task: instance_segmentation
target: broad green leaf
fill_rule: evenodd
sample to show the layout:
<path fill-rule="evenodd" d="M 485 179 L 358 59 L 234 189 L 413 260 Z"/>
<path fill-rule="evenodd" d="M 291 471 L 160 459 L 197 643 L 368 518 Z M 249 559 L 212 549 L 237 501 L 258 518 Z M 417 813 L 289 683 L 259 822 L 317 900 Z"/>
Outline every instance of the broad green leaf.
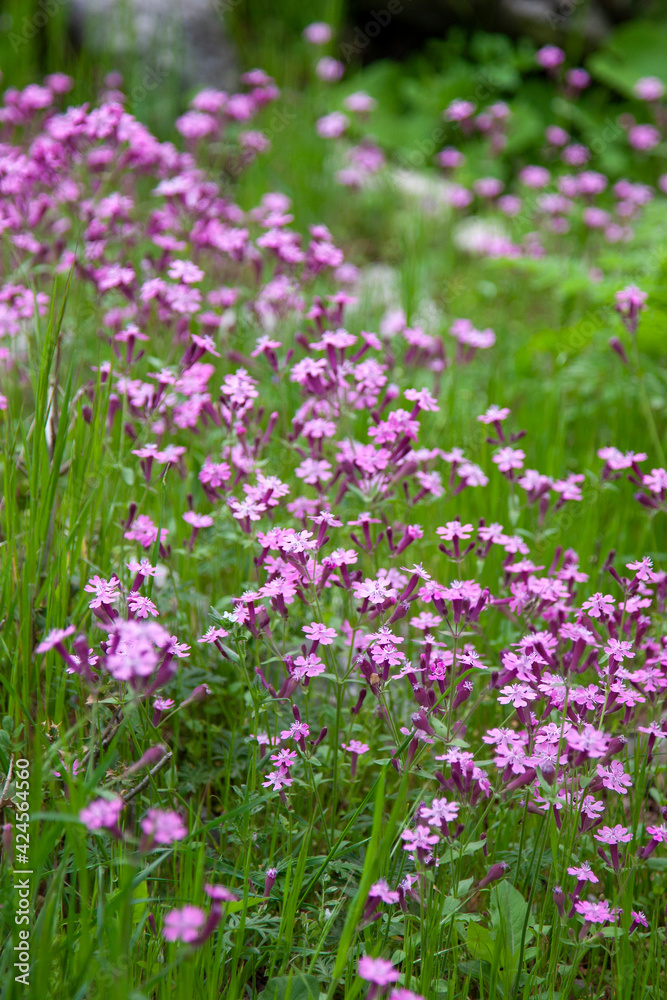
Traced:
<path fill-rule="evenodd" d="M 305 973 L 297 972 L 289 975 L 274 977 L 268 981 L 266 987 L 258 996 L 258 1000 L 318 1000 L 320 991 L 318 980 L 313 976 Z"/>
<path fill-rule="evenodd" d="M 493 927 L 503 936 L 504 946 L 511 957 L 520 951 L 522 933 L 528 904 L 520 893 L 508 880 L 504 880 L 493 888 L 491 895 L 491 912 Z"/>
<path fill-rule="evenodd" d="M 493 963 L 494 959 L 495 935 L 487 929 L 476 923 L 469 923 L 466 942 L 469 951 L 473 958 L 482 961 Z"/>

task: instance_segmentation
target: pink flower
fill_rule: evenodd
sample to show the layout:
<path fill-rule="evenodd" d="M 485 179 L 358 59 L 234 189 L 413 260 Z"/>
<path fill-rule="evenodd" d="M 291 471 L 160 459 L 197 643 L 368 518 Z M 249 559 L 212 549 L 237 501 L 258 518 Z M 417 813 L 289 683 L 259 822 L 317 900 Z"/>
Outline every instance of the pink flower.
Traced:
<path fill-rule="evenodd" d="M 226 637 L 229 634 L 228 631 L 222 628 L 211 626 L 198 641 L 200 643 L 213 643 L 218 639 Z"/>
<path fill-rule="evenodd" d="M 667 489 L 667 470 L 660 468 L 653 468 L 650 474 L 644 474 L 642 478 L 642 482 L 644 486 L 648 487 L 650 491 L 656 494 L 660 494 Z"/>
<path fill-rule="evenodd" d="M 469 539 L 474 526 L 470 523 L 462 525 L 458 520 L 454 521 L 446 522 L 445 526 L 437 527 L 436 532 L 443 541 L 451 541 L 455 539 L 465 540 Z"/>
<path fill-rule="evenodd" d="M 58 628 L 51 630 L 36 648 L 36 654 L 44 653 L 62 644 L 64 639 L 72 635 L 76 631 L 74 626 L 72 625 L 62 629 Z"/>
<path fill-rule="evenodd" d="M 633 833 L 619 823 L 613 827 L 605 826 L 600 828 L 594 835 L 595 839 L 602 843 L 609 845 L 616 845 L 620 843 L 625 843 L 630 842 L 633 838 Z"/>
<path fill-rule="evenodd" d="M 315 485 L 328 479 L 331 473 L 332 468 L 330 463 L 325 460 L 318 460 L 311 458 L 305 458 L 295 471 L 296 476 L 301 479 L 308 485 Z"/>
<path fill-rule="evenodd" d="M 588 881 L 592 883 L 600 882 L 598 878 L 592 871 L 590 865 L 586 861 L 580 866 L 568 867 L 567 872 L 571 875 L 575 876 L 578 882 L 584 882 Z"/>
<path fill-rule="evenodd" d="M 605 652 L 609 655 L 609 658 L 621 663 L 626 658 L 635 658 L 635 653 L 632 649 L 632 643 L 628 641 L 621 641 L 612 638 L 604 648 Z"/>
<path fill-rule="evenodd" d="M 589 616 L 593 618 L 608 617 L 613 613 L 613 605 L 616 599 L 610 595 L 604 595 L 600 592 L 597 592 L 589 599 L 582 604 L 582 608 L 588 611 Z"/>
<path fill-rule="evenodd" d="M 359 959 L 358 970 L 359 976 L 369 982 L 377 986 L 383 987 L 395 982 L 399 979 L 399 972 L 395 969 L 390 961 L 380 958 L 374 958 L 365 954 Z"/>
<path fill-rule="evenodd" d="M 485 424 L 491 424 L 500 421 L 504 421 L 510 414 L 510 409 L 506 407 L 500 407 L 494 404 L 486 410 L 484 414 L 477 416 L 478 421 Z"/>
<path fill-rule="evenodd" d="M 266 776 L 266 780 L 262 782 L 262 786 L 266 788 L 270 788 L 275 791 L 280 791 L 282 788 L 291 786 L 294 779 L 289 776 L 286 771 L 279 769 L 268 773 Z"/>
<path fill-rule="evenodd" d="M 302 33 L 304 39 L 314 45 L 320 46 L 328 44 L 332 37 L 333 32 L 331 26 L 325 22 L 313 22 L 306 27 Z"/>
<path fill-rule="evenodd" d="M 86 825 L 89 830 L 93 831 L 101 829 L 116 830 L 120 814 L 125 806 L 125 802 L 118 796 L 110 800 L 102 798 L 95 799 L 91 804 L 80 811 L 79 816 L 80 821 Z"/>
<path fill-rule="evenodd" d="M 204 912 L 201 908 L 191 905 L 186 905 L 179 909 L 172 909 L 165 917 L 163 929 L 163 935 L 167 941 L 182 941 L 187 944 L 195 941 L 204 925 L 206 917 Z"/>
<path fill-rule="evenodd" d="M 183 520 L 192 526 L 198 529 L 213 526 L 213 518 L 209 515 L 199 514 L 194 511 L 186 511 L 182 516 Z"/>
<path fill-rule="evenodd" d="M 270 759 L 278 768 L 289 769 L 295 762 L 298 758 L 297 752 L 284 748 L 271 755 Z"/>
<path fill-rule="evenodd" d="M 316 63 L 315 71 L 317 76 L 322 80 L 326 82 L 335 82 L 341 79 L 345 70 L 344 64 L 338 60 L 331 57 L 324 57 Z"/>
<path fill-rule="evenodd" d="M 602 778 L 603 787 L 624 795 L 633 784 L 630 775 L 624 772 L 623 764 L 618 761 L 612 761 L 608 768 L 601 764 L 597 764 L 597 775 Z"/>
<path fill-rule="evenodd" d="M 640 560 L 637 560 L 626 565 L 627 568 L 636 572 L 636 578 L 645 582 L 649 582 L 652 578 L 652 559 L 649 557 L 644 557 Z"/>
<path fill-rule="evenodd" d="M 615 919 L 618 912 L 611 908 L 609 903 L 605 900 L 597 901 L 593 902 L 577 900 L 575 904 L 575 910 L 584 917 L 585 925 L 593 923 L 606 923 Z"/>
<path fill-rule="evenodd" d="M 234 902 L 238 900 L 238 896 L 225 886 L 212 884 L 204 884 L 204 890 L 209 897 L 215 901 L 222 902 Z"/>
<path fill-rule="evenodd" d="M 306 656 L 300 656 L 295 659 L 294 664 L 293 676 L 300 680 L 305 677 L 312 678 L 324 673 L 326 669 L 324 662 L 314 653 L 311 653 Z"/>
<path fill-rule="evenodd" d="M 476 105 L 474 102 L 455 98 L 443 113 L 443 117 L 446 121 L 455 122 L 462 122 L 472 117 L 476 110 Z"/>
<path fill-rule="evenodd" d="M 640 124 L 631 127 L 628 132 L 628 140 L 631 147 L 639 151 L 648 151 L 658 146 L 661 141 L 661 137 L 660 133 L 654 126 L 647 124 Z"/>
<path fill-rule="evenodd" d="M 549 69 L 554 69 L 561 65 L 565 60 L 565 52 L 559 47 L 552 45 L 546 45 L 539 49 L 536 54 L 536 61 L 542 68 Z"/>
<path fill-rule="evenodd" d="M 313 622 L 310 625 L 302 626 L 302 631 L 306 634 L 307 638 L 318 642 L 324 646 L 332 644 L 337 636 L 336 630 L 325 626 L 324 624 Z"/>
<path fill-rule="evenodd" d="M 551 176 L 548 170 L 543 167 L 535 165 L 529 165 L 522 169 L 519 174 L 519 179 L 521 183 L 528 187 L 536 189 L 545 187 L 550 183 Z"/>
<path fill-rule="evenodd" d="M 366 744 L 356 740 L 350 740 L 349 744 L 342 743 L 341 747 L 351 753 L 359 755 L 369 751 L 370 747 Z"/>
<path fill-rule="evenodd" d="M 182 839 L 187 835 L 188 831 L 181 816 L 177 812 L 154 809 L 149 810 L 146 817 L 141 822 L 141 826 L 144 833 L 154 844 L 169 844 Z"/>
<path fill-rule="evenodd" d="M 343 102 L 345 108 L 350 111 L 357 113 L 367 113 L 375 109 L 377 102 L 374 98 L 364 92 L 359 91 L 351 94 L 346 97 Z"/>
<path fill-rule="evenodd" d="M 647 293 L 642 291 L 637 286 L 631 285 L 617 292 L 615 296 L 615 308 L 620 314 L 626 323 L 630 332 L 634 332 L 637 324 L 639 313 L 646 308 Z"/>
<path fill-rule="evenodd" d="M 497 700 L 501 704 L 511 704 L 516 708 L 521 708 L 526 706 L 539 697 L 527 684 L 512 684 L 503 686 Z"/>
<path fill-rule="evenodd" d="M 131 592 L 127 599 L 128 607 L 132 614 L 137 618 L 146 619 L 150 616 L 157 617 L 159 613 L 155 605 L 150 599 L 135 592 Z"/>
<path fill-rule="evenodd" d="M 491 460 L 498 465 L 499 471 L 505 473 L 510 472 L 515 469 L 519 469 L 523 468 L 525 453 L 522 449 L 514 449 L 510 447 L 505 447 L 498 450 Z"/>
<path fill-rule="evenodd" d="M 656 77 L 641 77 L 635 84 L 633 89 L 636 96 L 642 100 L 650 102 L 659 100 L 665 94 L 665 87 L 662 81 Z"/>
<path fill-rule="evenodd" d="M 440 826 L 444 823 L 453 822 L 457 818 L 460 808 L 459 803 L 453 802 L 448 802 L 445 798 L 433 799 L 430 807 L 422 806 L 419 814 L 421 818 L 425 819 L 429 825 L 436 826 Z"/>

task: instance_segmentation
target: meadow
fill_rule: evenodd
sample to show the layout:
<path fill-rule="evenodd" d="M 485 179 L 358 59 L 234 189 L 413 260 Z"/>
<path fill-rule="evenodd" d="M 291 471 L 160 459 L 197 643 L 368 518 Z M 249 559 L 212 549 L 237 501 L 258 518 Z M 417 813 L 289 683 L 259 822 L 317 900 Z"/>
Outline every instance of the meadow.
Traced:
<path fill-rule="evenodd" d="M 667 996 L 667 639 L 665 276 L 667 269 L 667 118 L 661 25 L 633 24 L 582 67 L 568 52 L 493 35 L 448 38 L 408 63 L 358 65 L 363 42 L 340 40 L 335 18 L 294 27 L 290 63 L 238 36 L 246 67 L 237 93 L 203 89 L 171 114 L 115 71 L 96 82 L 93 68 L 6 84 L 0 108 L 0 432 L 3 458 L 0 509 L 0 928 L 0 997 L 275 1000 L 497 1000 L 503 998 L 658 1000 Z"/>

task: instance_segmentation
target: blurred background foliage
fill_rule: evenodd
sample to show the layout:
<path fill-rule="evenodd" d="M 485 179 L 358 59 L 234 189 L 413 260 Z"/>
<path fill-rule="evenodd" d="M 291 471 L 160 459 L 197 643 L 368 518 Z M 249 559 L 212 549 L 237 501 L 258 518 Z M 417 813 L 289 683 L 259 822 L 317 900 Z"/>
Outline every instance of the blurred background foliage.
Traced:
<path fill-rule="evenodd" d="M 609 305 L 617 288 L 636 281 L 650 294 L 651 307 L 640 327 L 640 348 L 656 360 L 663 356 L 667 308 L 666 202 L 657 198 L 646 209 L 631 243 L 600 247 L 596 233 L 581 233 L 583 250 L 576 257 L 557 247 L 542 259 L 498 260 L 467 257 L 453 243 L 451 214 L 428 209 L 428 185 L 441 182 L 433 157 L 444 146 L 442 111 L 454 98 L 467 97 L 481 105 L 506 100 L 513 110 L 507 145 L 502 154 L 491 159 L 487 142 L 478 135 L 463 140 L 467 160 L 459 178 L 464 185 L 481 176 L 498 176 L 508 184 L 525 164 L 540 162 L 546 125 L 558 123 L 597 152 L 593 166 L 614 180 L 626 176 L 654 185 L 666 168 L 664 144 L 642 156 L 632 155 L 618 116 L 644 113 L 631 88 L 640 76 L 655 75 L 667 82 L 667 15 L 664 1 L 610 5 L 609 32 L 598 40 L 585 33 L 590 3 L 568 3 L 574 12 L 564 36 L 560 14 L 550 40 L 560 40 L 568 52 L 568 64 L 586 66 L 594 84 L 575 100 L 566 100 L 535 64 L 535 50 L 547 39 L 533 29 L 523 31 L 498 3 L 431 3 L 431 16 L 418 0 L 401 0 L 401 10 L 369 44 L 368 20 L 386 7 L 384 0 L 369 5 L 363 0 L 246 0 L 217 6 L 242 70 L 259 65 L 276 78 L 283 92 L 279 105 L 258 122 L 273 144 L 235 184 L 233 198 L 244 208 L 255 206 L 266 191 L 281 190 L 292 198 L 296 229 L 324 221 L 353 263 L 370 268 L 363 321 L 373 330 L 392 295 L 415 323 L 430 313 L 436 333 L 457 316 L 473 316 L 478 327 L 490 325 L 511 349 L 503 363 L 488 370 L 490 399 L 503 394 L 502 380 L 509 380 L 519 421 L 545 405 L 545 386 L 550 386 L 551 413 L 541 423 L 545 436 L 559 426 L 559 448 L 552 437 L 534 445 L 560 474 L 561 448 L 573 458 L 572 469 L 624 427 L 623 447 L 644 448 L 644 431 L 634 421 L 636 388 L 606 344 L 619 323 Z M 64 0 L 4 0 L 0 17 L 0 66 L 5 86 L 22 86 L 58 69 L 75 77 L 72 103 L 93 99 L 112 68 L 123 73 L 129 109 L 161 138 L 176 139 L 174 123 L 198 87 L 182 83 L 178 51 L 170 51 L 170 65 L 158 72 L 161 39 L 156 38 L 152 56 L 115 55 L 89 48 L 85 31 L 73 31 Z M 315 119 L 342 106 L 346 94 L 363 89 L 379 101 L 368 126 L 354 122 L 348 138 L 359 142 L 367 127 L 389 158 L 391 169 L 407 171 L 419 180 L 412 195 L 391 180 L 351 194 L 333 181 L 337 153 L 315 133 Z M 341 84 L 325 84 L 313 74 L 314 60 L 324 54 L 343 59 L 347 69 Z M 301 38 L 304 26 L 323 19 L 335 28 L 332 43 L 316 52 Z M 667 416 L 667 375 L 660 364 L 651 367 L 649 388 L 656 412 Z M 599 280 L 590 280 L 593 256 L 600 271 Z"/>

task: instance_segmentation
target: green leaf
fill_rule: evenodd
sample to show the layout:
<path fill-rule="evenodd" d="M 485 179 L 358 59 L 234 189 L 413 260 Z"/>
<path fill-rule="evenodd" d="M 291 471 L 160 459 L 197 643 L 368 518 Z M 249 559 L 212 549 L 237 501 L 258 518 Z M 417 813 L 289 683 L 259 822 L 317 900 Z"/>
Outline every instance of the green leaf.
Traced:
<path fill-rule="evenodd" d="M 603 49 L 589 58 L 586 65 L 595 77 L 627 97 L 633 97 L 633 86 L 640 77 L 655 76 L 667 80 L 667 26 L 663 23 L 635 20 L 617 29 Z"/>
<path fill-rule="evenodd" d="M 510 956 L 517 955 L 520 949 L 524 922 L 528 905 L 519 891 L 508 881 L 508 880 L 504 880 L 493 888 L 491 895 L 491 913 L 493 926 L 503 936 L 504 946 Z"/>
<path fill-rule="evenodd" d="M 309 974 L 297 972 L 286 976 L 279 976 L 271 978 L 267 983 L 265 988 L 258 996 L 258 1000 L 318 1000 L 320 991 L 318 979 Z"/>
<path fill-rule="evenodd" d="M 481 961 L 485 961 L 492 964 L 494 960 L 494 950 L 495 935 L 487 929 L 476 923 L 469 923 L 466 942 L 469 951 L 473 958 Z"/>

